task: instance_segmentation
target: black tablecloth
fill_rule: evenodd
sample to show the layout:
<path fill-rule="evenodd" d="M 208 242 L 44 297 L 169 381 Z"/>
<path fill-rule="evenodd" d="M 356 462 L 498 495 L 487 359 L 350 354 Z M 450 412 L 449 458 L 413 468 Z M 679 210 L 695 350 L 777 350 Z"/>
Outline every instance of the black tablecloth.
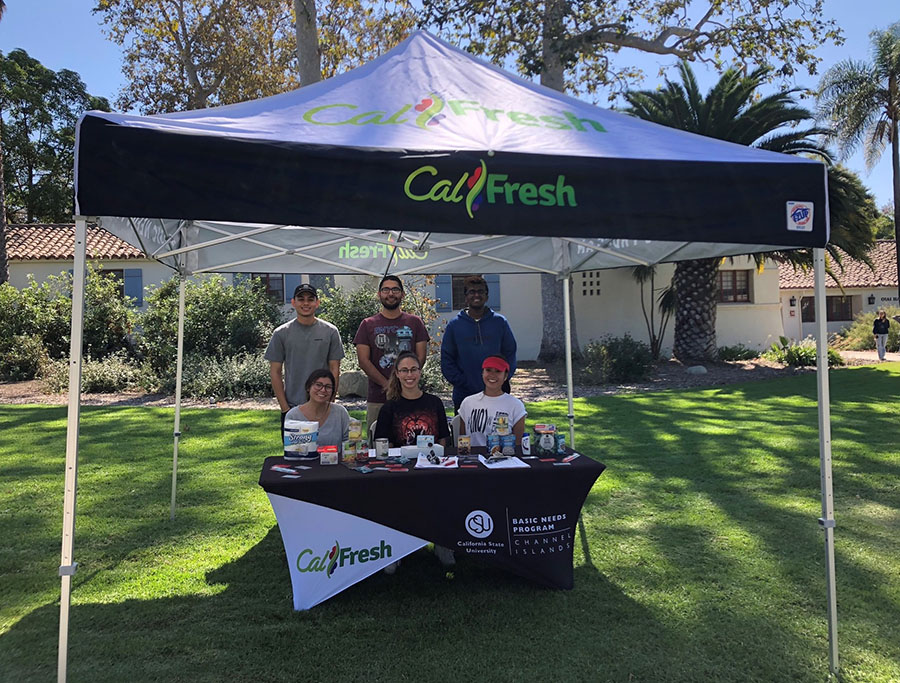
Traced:
<path fill-rule="evenodd" d="M 490 470 L 479 464 L 477 468 L 415 470 L 411 461 L 408 472 L 374 471 L 365 475 L 342 465 L 322 466 L 315 462 L 303 462 L 311 468 L 301 471 L 301 478 L 286 478 L 271 466 L 299 464 L 279 457 L 266 458 L 259 483 L 266 492 L 327 507 L 366 519 L 449 548 L 461 555 L 477 557 L 537 582 L 561 588 L 571 588 L 573 584 L 572 558 L 577 520 L 586 495 L 606 466 L 583 455 L 566 464 L 529 459 L 527 469 Z"/>

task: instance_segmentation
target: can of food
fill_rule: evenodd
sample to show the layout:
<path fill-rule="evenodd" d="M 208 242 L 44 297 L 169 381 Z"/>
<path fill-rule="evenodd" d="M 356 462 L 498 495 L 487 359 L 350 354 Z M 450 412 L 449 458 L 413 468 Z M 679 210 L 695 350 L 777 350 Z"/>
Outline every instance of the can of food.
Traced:
<path fill-rule="evenodd" d="M 501 453 L 500 436 L 493 432 L 486 435 L 486 443 L 488 455 L 496 455 Z"/>
<path fill-rule="evenodd" d="M 463 456 L 467 456 L 471 454 L 471 443 L 470 436 L 466 435 L 460 435 L 457 439 L 457 451 L 458 455 Z"/>
<path fill-rule="evenodd" d="M 562 432 L 557 432 L 556 437 L 556 451 L 557 455 L 566 455 L 566 449 L 565 436 Z"/>
<path fill-rule="evenodd" d="M 376 438 L 375 441 L 375 452 L 376 458 L 380 459 L 384 459 L 388 457 L 389 447 L 389 440 L 386 438 Z"/>
<path fill-rule="evenodd" d="M 350 418 L 349 422 L 348 433 L 348 438 L 354 440 L 359 440 L 362 436 L 362 422 L 359 420 L 354 418 Z"/>
<path fill-rule="evenodd" d="M 516 439 L 514 434 L 506 434 L 500 436 L 500 444 L 503 456 L 515 456 L 515 451 Z"/>

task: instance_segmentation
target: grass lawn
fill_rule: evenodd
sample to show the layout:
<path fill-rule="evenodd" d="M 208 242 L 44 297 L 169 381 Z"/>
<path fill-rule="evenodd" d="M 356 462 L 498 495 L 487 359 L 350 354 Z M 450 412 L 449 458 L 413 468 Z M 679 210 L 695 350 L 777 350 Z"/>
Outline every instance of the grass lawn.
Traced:
<path fill-rule="evenodd" d="M 70 681 L 540 680 L 627 681 L 824 681 L 827 673 L 824 541 L 816 520 L 820 515 L 815 377 L 803 376 L 709 389 L 576 400 L 580 449 L 608 465 L 587 499 L 575 557 L 575 590 L 547 590 L 471 561 L 461 561 L 451 578 L 427 551 L 408 557 L 395 577 L 378 574 L 306 613 L 293 613 L 288 572 L 273 512 L 257 482 L 263 458 L 278 452 L 276 412 L 191 409 L 183 413 L 177 518 L 169 522 L 172 410 L 147 408 L 83 408 L 75 553 L 77 562 L 70 629 Z M 900 363 L 833 371 L 832 404 L 838 607 L 842 680 L 900 682 Z M 47 681 L 55 676 L 66 412 L 62 407 L 0 405 L 0 681 Z M 529 422 L 564 422 L 564 402 L 529 405 Z"/>

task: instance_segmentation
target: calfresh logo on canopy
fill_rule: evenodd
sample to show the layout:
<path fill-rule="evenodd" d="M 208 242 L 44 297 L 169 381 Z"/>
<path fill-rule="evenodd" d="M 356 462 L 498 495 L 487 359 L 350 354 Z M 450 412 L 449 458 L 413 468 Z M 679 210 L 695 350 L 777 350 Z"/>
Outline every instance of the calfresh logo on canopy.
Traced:
<path fill-rule="evenodd" d="M 484 199 L 489 204 L 503 203 L 508 205 L 576 207 L 577 203 L 574 186 L 566 184 L 564 175 L 558 174 L 555 183 L 538 184 L 501 173 L 489 173 L 485 162 L 479 159 L 480 165 L 470 172 L 464 172 L 457 178 L 441 178 L 437 168 L 430 165 L 419 167 L 407 176 L 404 186 L 405 195 L 414 201 L 441 201 L 451 203 L 465 202 L 466 211 L 470 218 L 474 218 L 474 212 L 480 208 Z"/>
<path fill-rule="evenodd" d="M 315 572 L 325 572 L 327 577 L 331 578 L 337 568 L 356 565 L 392 557 L 392 547 L 382 539 L 379 546 L 372 546 L 371 548 L 355 549 L 351 547 L 342 548 L 336 539 L 332 548 L 319 555 L 312 548 L 306 548 L 299 553 L 296 560 L 296 568 L 300 573 Z"/>
<path fill-rule="evenodd" d="M 440 125 L 448 116 L 498 123 L 510 123 L 520 126 L 591 133 L 603 133 L 607 131 L 600 122 L 565 110 L 542 111 L 533 113 L 486 106 L 475 100 L 452 99 L 446 100 L 434 92 L 392 109 L 370 109 L 363 105 L 348 103 L 334 103 L 310 108 L 303 113 L 302 119 L 311 124 L 325 126 L 341 126 L 345 125 L 366 126 L 414 125 L 422 129 Z"/>

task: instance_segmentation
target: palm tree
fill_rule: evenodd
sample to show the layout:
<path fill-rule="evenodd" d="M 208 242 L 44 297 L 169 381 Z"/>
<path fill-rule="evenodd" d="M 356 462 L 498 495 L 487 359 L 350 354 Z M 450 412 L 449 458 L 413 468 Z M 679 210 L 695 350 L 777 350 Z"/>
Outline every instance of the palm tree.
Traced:
<path fill-rule="evenodd" d="M 700 93 L 693 71 L 684 61 L 679 67 L 681 83 L 667 81 L 664 88 L 651 91 L 630 91 L 624 95 L 630 106 L 629 113 L 650 121 L 695 133 L 776 152 L 813 155 L 829 162 L 831 157 L 817 139 L 830 131 L 819 127 L 799 127 L 805 122 L 813 119 L 812 113 L 795 102 L 795 95 L 800 89 L 785 90 L 765 97 L 757 97 L 757 91 L 765 82 L 769 69 L 764 67 L 747 74 L 735 68 L 728 69 L 705 97 Z M 676 301 L 674 355 L 681 360 L 714 360 L 718 354 L 715 337 L 719 257 L 677 262 L 673 279 Z M 832 242 L 843 248 L 846 243 L 848 253 L 863 258 L 872 242 L 871 231 L 860 233 L 856 228 L 858 221 L 850 225 L 852 236 L 841 229 L 847 221 L 832 210 Z M 778 257 L 802 264 L 811 262 L 811 253 L 785 252 Z M 846 172 L 829 177 L 829 184 L 846 182 Z M 839 259 L 836 251 L 832 251 L 834 258 Z"/>
<path fill-rule="evenodd" d="M 893 184 L 894 224 L 900 226 L 900 141 L 898 137 L 898 124 L 900 120 L 900 21 L 886 30 L 872 32 L 873 63 L 846 60 L 837 64 L 826 72 L 820 85 L 818 100 L 820 116 L 830 122 L 833 128 L 833 138 L 839 143 L 842 156 L 852 154 L 863 142 L 868 168 L 872 167 L 881 157 L 889 140 L 891 144 Z M 900 284 L 900 230 L 895 230 L 898 279 Z"/>

